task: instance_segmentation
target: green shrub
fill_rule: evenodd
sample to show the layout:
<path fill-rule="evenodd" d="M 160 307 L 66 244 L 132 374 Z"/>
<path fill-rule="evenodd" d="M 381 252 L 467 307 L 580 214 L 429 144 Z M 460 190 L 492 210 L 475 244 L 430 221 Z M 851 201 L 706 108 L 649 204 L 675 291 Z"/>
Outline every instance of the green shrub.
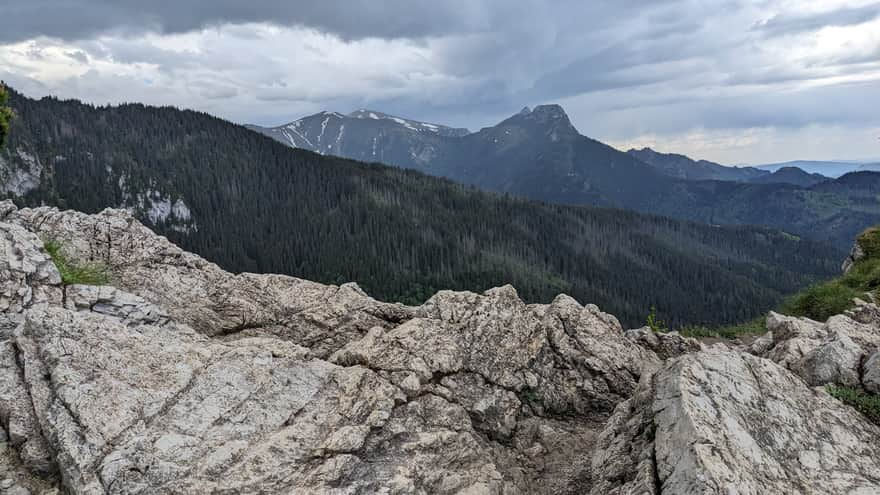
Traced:
<path fill-rule="evenodd" d="M 852 299 L 858 297 L 863 298 L 866 292 L 876 293 L 880 287 L 880 228 L 875 227 L 867 230 L 859 236 L 858 241 L 866 253 L 865 257 L 857 261 L 846 274 L 834 280 L 813 286 L 794 296 L 784 303 L 779 311 L 794 316 L 804 316 L 819 321 L 824 321 L 829 317 L 842 312 L 853 307 Z"/>
<path fill-rule="evenodd" d="M 826 388 L 829 394 L 846 404 L 851 406 L 863 414 L 871 421 L 876 424 L 880 425 L 880 395 L 868 394 L 854 388 L 834 385 L 827 385 Z"/>
<path fill-rule="evenodd" d="M 64 252 L 61 244 L 56 240 L 52 239 L 44 240 L 44 246 L 58 270 L 65 285 L 75 284 L 94 285 L 104 285 L 108 283 L 110 279 L 108 269 L 104 264 L 98 263 L 78 263 L 68 257 Z"/>
<path fill-rule="evenodd" d="M 872 227 L 867 229 L 857 238 L 857 242 L 864 252 L 867 258 L 875 258 L 880 257 L 880 227 Z"/>
<path fill-rule="evenodd" d="M 842 313 L 853 306 L 853 298 L 863 296 L 865 291 L 861 291 L 847 286 L 838 280 L 812 286 L 793 297 L 782 306 L 781 312 L 789 315 L 806 317 L 818 321 L 825 321 L 831 316 Z"/>
<path fill-rule="evenodd" d="M 657 312 L 656 306 L 651 306 L 649 313 L 646 319 L 646 325 L 654 332 L 667 332 L 668 328 L 666 327 L 665 322 L 658 317 Z"/>
<path fill-rule="evenodd" d="M 6 105 L 8 96 L 7 91 L 4 85 L 0 84 L 0 148 L 4 144 L 9 131 L 10 122 L 13 117 L 13 111 Z"/>

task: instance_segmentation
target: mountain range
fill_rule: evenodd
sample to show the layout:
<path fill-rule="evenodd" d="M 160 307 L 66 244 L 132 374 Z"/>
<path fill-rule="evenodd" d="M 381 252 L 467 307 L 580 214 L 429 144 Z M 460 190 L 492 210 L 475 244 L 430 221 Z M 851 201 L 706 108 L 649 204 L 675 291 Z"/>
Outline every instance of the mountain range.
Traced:
<path fill-rule="evenodd" d="M 750 319 L 775 306 L 787 294 L 836 271 L 841 253 L 825 245 L 766 227 L 718 227 L 621 210 L 553 204 L 483 191 L 415 171 L 353 161 L 291 148 L 241 126 L 202 113 L 134 104 L 100 107 L 50 98 L 32 100 L 12 91 L 10 103 L 16 112 L 6 149 L 0 152 L 1 194 L 23 205 L 51 205 L 95 213 L 107 207 L 126 208 L 158 233 L 232 271 L 277 272 L 329 283 L 356 281 L 367 291 L 385 300 L 419 303 L 441 288 L 482 290 L 512 282 L 526 301 L 548 302 L 561 292 L 613 311 L 627 326 L 639 326 L 652 305 L 670 325 L 726 323 Z M 458 137 L 455 131 L 410 131 L 428 141 L 466 140 L 460 148 L 437 147 L 447 164 L 475 156 L 498 156 L 481 171 L 464 165 L 473 183 L 491 184 L 499 177 L 520 189 L 544 176 L 523 177 L 535 150 L 605 157 L 600 166 L 613 172 L 593 181 L 596 198 L 617 197 L 612 185 L 666 180 L 641 161 L 577 134 L 557 107 L 540 107 L 511 118 L 505 125 Z M 587 162 L 558 155 L 537 157 L 544 174 L 554 178 L 586 173 Z M 572 193 L 593 192 L 580 178 Z"/>
<path fill-rule="evenodd" d="M 826 161 L 804 160 L 798 160 L 786 162 L 758 165 L 753 166 L 753 168 L 766 171 L 774 172 L 784 168 L 789 168 L 793 167 L 798 168 L 810 174 L 820 174 L 827 177 L 837 178 L 848 173 L 860 171 L 880 171 L 880 161 Z"/>
<path fill-rule="evenodd" d="M 790 167 L 778 167 L 771 170 L 752 167 L 733 168 L 680 155 L 659 153 L 649 149 L 622 151 L 580 134 L 559 105 L 543 105 L 525 109 L 497 124 L 472 133 L 428 124 L 445 132 L 434 132 L 416 121 L 365 111 L 377 118 L 363 118 L 363 112 L 349 115 L 320 113 L 278 128 L 254 128 L 288 145 L 350 158 L 409 168 L 485 189 L 556 203 L 622 208 L 713 224 L 768 225 L 834 245 L 841 253 L 848 248 L 852 238 L 867 226 L 880 221 L 880 203 L 864 200 L 864 187 L 880 195 L 880 174 L 861 172 L 858 191 L 836 186 L 831 196 L 821 184 L 840 180 Z M 295 129 L 309 130 L 300 134 L 309 142 L 284 137 Z"/>

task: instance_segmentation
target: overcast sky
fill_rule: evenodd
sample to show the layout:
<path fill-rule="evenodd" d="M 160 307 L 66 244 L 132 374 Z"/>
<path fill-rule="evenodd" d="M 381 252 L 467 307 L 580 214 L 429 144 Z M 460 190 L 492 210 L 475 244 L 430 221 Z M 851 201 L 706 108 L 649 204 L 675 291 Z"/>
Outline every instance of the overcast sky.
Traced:
<path fill-rule="evenodd" d="M 322 110 L 346 112 L 364 107 L 413 118 L 475 129 L 493 124 L 529 104 L 560 103 L 582 133 L 622 148 L 648 146 L 728 163 L 751 163 L 803 159 L 847 159 L 880 158 L 880 2 L 852 0 L 689 1 L 685 0 L 444 0 L 325 0 L 310 2 L 294 0 L 2 0 L 0 7 L 0 78 L 29 96 L 58 95 L 102 104 L 135 101 L 199 109 L 240 123 L 279 124 Z"/>

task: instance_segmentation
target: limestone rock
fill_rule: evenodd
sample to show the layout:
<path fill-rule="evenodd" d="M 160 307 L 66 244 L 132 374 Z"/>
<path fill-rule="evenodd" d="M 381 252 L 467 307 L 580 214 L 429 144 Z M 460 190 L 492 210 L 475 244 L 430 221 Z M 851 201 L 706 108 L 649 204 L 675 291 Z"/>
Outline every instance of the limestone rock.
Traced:
<path fill-rule="evenodd" d="M 712 349 L 704 352 L 688 354 L 666 364 L 652 379 L 642 380 L 634 398 L 620 405 L 602 435 L 593 463 L 593 494 L 653 493 L 686 494 L 723 493 L 873 493 L 880 490 L 880 467 L 876 462 L 880 455 L 880 429 L 855 411 L 818 389 L 812 389 L 790 372 L 770 361 L 746 354 Z"/>
<path fill-rule="evenodd" d="M 511 286 L 476 293 L 442 291 L 418 308 L 375 301 L 354 284 L 330 286 L 279 275 L 231 274 L 151 233 L 123 210 L 106 210 L 94 216 L 43 208 L 17 210 L 10 202 L 0 202 L 0 302 L 0 479 L 11 479 L 6 490 L 35 493 L 111 494 L 308 493 L 340 495 L 356 494 L 757 493 L 873 493 L 880 489 L 880 431 L 857 412 L 809 385 L 834 381 L 877 390 L 880 310 L 871 301 L 822 323 L 770 314 L 767 334 L 749 349 L 778 363 L 679 336 L 638 329 L 625 332 L 614 317 L 562 295 L 548 305 L 525 305 Z M 112 271 L 112 286 L 63 285 L 39 237 L 58 239 L 73 259 L 104 262 Z"/>
<path fill-rule="evenodd" d="M 501 388 L 517 395 L 539 414 L 592 414 L 603 411 L 609 412 L 633 391 L 645 363 L 657 362 L 657 358 L 627 339 L 616 320 L 591 305 L 584 307 L 567 296 L 559 296 L 548 306 L 528 306 L 519 299 L 511 286 L 488 291 L 484 294 L 440 292 L 420 309 L 424 317 L 411 320 L 389 331 L 375 328 L 362 339 L 351 343 L 331 356 L 330 361 L 342 365 L 359 365 L 390 372 L 410 372 L 416 375 L 424 390 L 433 390 L 435 382 L 444 387 L 444 379 L 450 377 L 454 383 L 460 374 L 478 375 L 482 380 L 465 379 L 482 390 L 483 397 L 490 397 Z"/>
<path fill-rule="evenodd" d="M 408 402 L 397 387 L 364 367 L 339 367 L 312 357 L 307 349 L 273 338 L 244 338 L 228 342 L 212 341 L 182 325 L 130 325 L 123 317 L 57 308 L 31 309 L 17 338 L 26 379 L 42 430 L 55 450 L 65 485 L 75 493 L 214 493 L 220 489 L 238 493 L 370 493 L 396 485 L 389 493 L 452 493 L 471 490 L 475 493 L 500 493 L 504 483 L 483 440 L 473 430 L 466 410 L 438 396 L 420 396 Z"/>
<path fill-rule="evenodd" d="M 72 258 L 86 262 L 101 262 L 109 267 L 113 285 L 164 309 L 177 322 L 189 325 L 202 334 L 232 338 L 273 335 L 307 346 L 318 356 L 327 356 L 350 341 L 358 338 L 373 326 L 391 327 L 412 317 L 412 309 L 400 304 L 381 303 L 369 297 L 354 283 L 334 287 L 282 275 L 241 274 L 233 275 L 196 255 L 186 252 L 142 225 L 125 210 L 107 209 L 95 215 L 44 207 L 18 210 L 6 207 L 5 221 L 54 239 L 61 243 Z"/>
<path fill-rule="evenodd" d="M 42 241 L 33 233 L 18 225 L 0 221 L 0 312 L 11 314 L 19 313 L 31 305 L 43 303 L 61 303 L 61 278 L 51 259 L 42 247 Z"/>
<path fill-rule="evenodd" d="M 862 384 L 867 391 L 876 394 L 880 394 L 880 351 L 876 352 L 868 358 L 863 367 Z"/>
<path fill-rule="evenodd" d="M 164 310 L 146 301 L 140 297 L 120 291 L 111 286 L 71 285 L 65 288 L 65 307 L 74 310 L 86 310 L 121 317 L 126 324 L 133 325 L 140 325 L 147 324 L 160 326 L 168 322 L 169 318 Z"/>
<path fill-rule="evenodd" d="M 702 345 L 698 340 L 681 336 L 678 332 L 653 332 L 650 327 L 643 327 L 638 329 L 628 330 L 626 336 L 648 349 L 656 353 L 659 358 L 664 360 L 691 352 L 696 352 L 702 349 Z"/>
<path fill-rule="evenodd" d="M 32 471 L 46 473 L 52 472 L 54 468 L 51 454 L 41 434 L 37 420 L 17 363 L 13 343 L 9 341 L 2 341 L 0 345 L 0 424 L 7 434 L 9 444 L 18 450 L 20 458 L 26 467 Z"/>
<path fill-rule="evenodd" d="M 865 254 L 864 250 L 858 241 L 853 244 L 853 247 L 850 253 L 844 261 L 841 268 L 843 273 L 847 273 L 858 260 L 864 258 Z"/>
<path fill-rule="evenodd" d="M 770 331 L 754 340 L 750 345 L 748 349 L 749 352 L 756 355 L 764 355 L 774 346 L 775 342 L 773 332 Z"/>
<path fill-rule="evenodd" d="M 771 313 L 766 322 L 772 334 L 773 344 L 765 342 L 758 346 L 752 345 L 751 352 L 769 359 L 793 371 L 807 383 L 814 386 L 833 384 L 856 386 L 867 382 L 862 375 L 868 370 L 862 366 L 863 361 L 880 349 L 880 309 L 876 304 L 860 301 L 858 306 L 845 314 L 832 316 L 824 324 L 804 318 L 797 318 Z"/>
<path fill-rule="evenodd" d="M 860 382 L 859 370 L 864 351 L 845 334 L 840 334 L 833 340 L 823 344 L 809 352 L 800 360 L 791 365 L 791 370 L 801 377 L 808 385 L 819 386 L 827 384 L 839 384 L 849 386 L 858 386 Z"/>

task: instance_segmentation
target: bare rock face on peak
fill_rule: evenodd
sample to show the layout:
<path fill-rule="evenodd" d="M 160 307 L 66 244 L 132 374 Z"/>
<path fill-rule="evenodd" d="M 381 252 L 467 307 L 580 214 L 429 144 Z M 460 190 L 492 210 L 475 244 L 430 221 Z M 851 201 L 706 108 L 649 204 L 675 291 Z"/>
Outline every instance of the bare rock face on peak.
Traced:
<path fill-rule="evenodd" d="M 548 305 L 526 305 L 510 285 L 476 293 L 441 291 L 418 308 L 375 301 L 352 283 L 336 287 L 278 275 L 231 274 L 153 234 L 124 211 L 110 209 L 94 215 L 43 208 L 18 210 L 9 202 L 0 203 L 0 302 L 0 482 L 0 493 L 145 494 L 376 494 L 741 493 L 875 493 L 880 487 L 878 428 L 847 406 L 810 387 L 802 376 L 848 377 L 858 362 L 857 377 L 868 390 L 880 383 L 874 333 L 878 318 L 868 306 L 825 324 L 776 316 L 775 337 L 766 339 L 765 351 L 780 362 L 705 346 L 676 334 L 655 334 L 646 329 L 624 331 L 615 317 L 561 294 Z M 72 262 L 94 262 L 106 266 L 112 286 L 65 285 L 42 243 L 52 239 Z"/>

